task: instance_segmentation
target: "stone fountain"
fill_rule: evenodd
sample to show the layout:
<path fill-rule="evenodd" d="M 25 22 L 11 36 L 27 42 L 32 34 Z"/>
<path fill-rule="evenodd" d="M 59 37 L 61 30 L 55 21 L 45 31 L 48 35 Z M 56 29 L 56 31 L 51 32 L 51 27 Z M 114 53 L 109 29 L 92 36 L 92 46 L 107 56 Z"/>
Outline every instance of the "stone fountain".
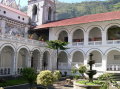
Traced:
<path fill-rule="evenodd" d="M 88 63 L 90 67 L 90 70 L 87 71 L 87 75 L 89 76 L 89 82 L 93 82 L 93 77 L 97 72 L 97 71 L 92 69 L 93 64 L 95 64 L 95 60 L 92 60 L 92 58 L 93 54 L 91 52 L 90 57 L 90 58 L 88 62 Z"/>

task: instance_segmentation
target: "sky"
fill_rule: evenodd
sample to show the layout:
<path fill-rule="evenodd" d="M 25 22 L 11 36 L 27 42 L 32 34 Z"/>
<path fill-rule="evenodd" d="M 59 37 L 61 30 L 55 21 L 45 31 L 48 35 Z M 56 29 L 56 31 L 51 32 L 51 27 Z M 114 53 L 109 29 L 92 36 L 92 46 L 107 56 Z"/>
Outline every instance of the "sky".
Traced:
<path fill-rule="evenodd" d="M 93 0 L 58 0 L 62 2 L 72 3 L 85 1 L 95 1 Z M 29 0 L 20 0 L 20 2 L 20 3 L 22 7 L 27 5 L 27 1 Z M 104 0 L 97 0 L 100 1 L 106 1 Z M 18 4 L 18 2 L 19 0 L 16 0 Z"/>

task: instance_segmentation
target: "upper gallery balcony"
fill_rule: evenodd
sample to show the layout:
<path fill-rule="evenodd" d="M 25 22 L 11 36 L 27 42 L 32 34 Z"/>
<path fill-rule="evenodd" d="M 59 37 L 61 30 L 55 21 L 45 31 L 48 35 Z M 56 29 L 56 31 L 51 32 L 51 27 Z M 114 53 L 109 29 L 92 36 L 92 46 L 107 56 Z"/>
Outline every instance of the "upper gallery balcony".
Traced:
<path fill-rule="evenodd" d="M 35 40 L 26 38 L 19 36 L 14 36 L 7 34 L 0 34 L 0 40 L 10 42 L 15 42 L 24 44 L 29 45 L 41 46 L 45 46 L 45 42 Z"/>
<path fill-rule="evenodd" d="M 108 31 L 103 30 L 99 29 L 101 28 L 95 27 L 90 30 L 86 32 L 81 29 L 78 29 L 69 34 L 65 31 L 60 32 L 58 36 L 58 40 L 65 41 L 65 42 L 69 42 L 71 46 L 76 46 L 74 47 L 80 46 L 78 47 L 83 46 L 87 46 L 85 45 L 90 46 L 94 46 L 109 45 L 120 45 L 120 27 L 119 27 L 115 25 L 110 27 L 106 30 Z"/>

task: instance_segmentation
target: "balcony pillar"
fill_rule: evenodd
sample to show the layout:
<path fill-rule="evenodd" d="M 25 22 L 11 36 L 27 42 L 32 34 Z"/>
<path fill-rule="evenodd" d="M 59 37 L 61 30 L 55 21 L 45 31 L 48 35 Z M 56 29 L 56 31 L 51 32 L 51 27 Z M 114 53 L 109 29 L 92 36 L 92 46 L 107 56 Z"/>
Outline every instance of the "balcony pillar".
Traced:
<path fill-rule="evenodd" d="M 12 75 L 16 75 L 17 74 L 17 70 L 18 66 L 17 67 L 18 59 L 18 52 L 15 52 L 14 54 L 13 67 Z"/>
<path fill-rule="evenodd" d="M 85 55 L 84 60 L 84 65 L 87 65 L 87 61 L 89 60 L 89 56 Z"/>
<path fill-rule="evenodd" d="M 102 31 L 102 45 L 105 45 L 107 40 L 107 32 L 106 31 Z"/>
<path fill-rule="evenodd" d="M 43 54 L 45 53 L 41 53 L 40 59 L 40 63 L 39 68 L 41 71 L 43 68 Z"/>
<path fill-rule="evenodd" d="M 69 44 L 67 45 L 72 46 L 72 34 L 68 34 L 68 40 Z"/>
<path fill-rule="evenodd" d="M 28 27 L 26 25 L 25 30 L 25 38 L 28 38 Z"/>
<path fill-rule="evenodd" d="M 38 65 L 37 72 L 41 71 L 42 70 L 42 66 L 43 54 L 41 52 Z"/>
<path fill-rule="evenodd" d="M 87 35 L 89 35 L 87 31 L 84 35 L 84 45 L 87 46 L 88 44 L 88 40 L 89 36 Z"/>
<path fill-rule="evenodd" d="M 107 55 L 103 55 L 102 60 L 102 69 L 103 71 L 107 71 Z"/>
<path fill-rule="evenodd" d="M 25 64 L 27 64 L 27 67 L 31 67 L 31 60 L 33 53 L 33 51 L 30 51 L 28 55 L 28 61 L 26 62 L 29 62 Z"/>
<path fill-rule="evenodd" d="M 4 34 L 5 34 L 5 27 L 6 23 L 5 20 L 2 20 L 1 23 L 1 27 L 2 29 L 1 33 Z"/>

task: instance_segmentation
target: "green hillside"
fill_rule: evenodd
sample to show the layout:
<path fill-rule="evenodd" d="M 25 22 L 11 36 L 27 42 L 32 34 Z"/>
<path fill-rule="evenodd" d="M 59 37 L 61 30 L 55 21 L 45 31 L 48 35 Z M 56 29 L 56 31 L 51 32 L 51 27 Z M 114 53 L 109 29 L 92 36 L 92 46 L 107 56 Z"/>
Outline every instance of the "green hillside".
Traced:
<path fill-rule="evenodd" d="M 57 1 L 56 2 L 56 10 L 57 10 L 56 12 L 57 16 L 57 20 L 69 18 L 81 16 L 91 14 L 100 13 L 113 11 L 120 10 L 120 0 L 110 0 L 102 1 L 96 0 L 98 1 L 89 1 L 78 3 L 65 3 Z M 22 11 L 26 11 L 26 7 L 25 9 L 23 8 L 22 7 Z"/>

